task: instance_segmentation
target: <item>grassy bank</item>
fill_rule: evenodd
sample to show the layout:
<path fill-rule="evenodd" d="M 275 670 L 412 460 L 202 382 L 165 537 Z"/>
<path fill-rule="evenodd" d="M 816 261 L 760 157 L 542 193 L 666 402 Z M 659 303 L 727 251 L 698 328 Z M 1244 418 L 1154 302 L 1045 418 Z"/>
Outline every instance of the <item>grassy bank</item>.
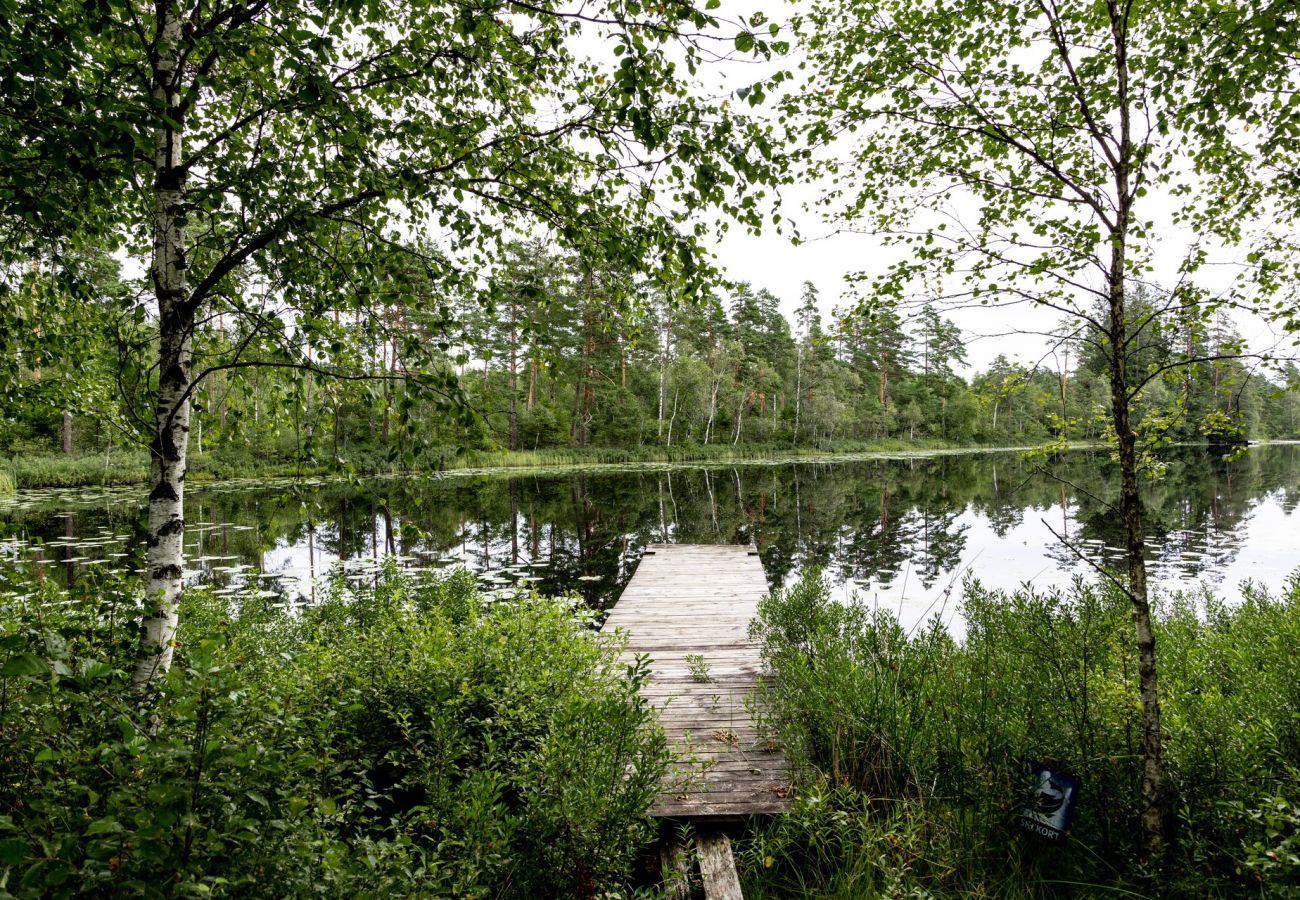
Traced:
<path fill-rule="evenodd" d="M 70 454 L 54 453 L 23 453 L 0 459 L 0 478 L 7 477 L 17 489 L 41 487 L 65 487 L 143 483 L 148 478 L 148 457 L 146 453 L 118 450 L 111 453 Z"/>
<path fill-rule="evenodd" d="M 877 442 L 848 442 L 820 447 L 792 447 L 788 445 L 717 445 L 678 447 L 596 448 L 561 448 L 531 451 L 457 450 L 453 448 L 432 448 L 424 453 L 425 460 L 412 473 L 489 469 L 558 468 L 642 463 L 733 462 L 827 457 L 860 453 L 912 452 L 965 449 L 951 444 L 886 440 Z M 0 494 L 8 477 L 16 489 L 145 483 L 148 477 L 148 455 L 143 451 L 118 451 L 108 454 L 22 454 L 0 459 Z M 242 452 L 195 454 L 191 461 L 190 478 L 197 482 L 236 478 L 342 474 L 343 470 L 332 464 L 253 456 Z M 379 458 L 347 461 L 351 471 L 361 475 L 390 474 L 396 470 L 385 459 Z"/>
<path fill-rule="evenodd" d="M 447 458 L 441 466 L 447 470 L 462 468 L 545 468 L 608 464 L 714 462 L 809 458 L 860 453 L 926 451 L 960 449 L 958 445 L 929 441 L 912 442 L 891 439 L 871 442 L 844 442 L 818 447 L 793 447 L 787 444 L 699 445 L 669 448 L 649 446 L 629 448 L 559 448 L 531 451 L 466 451 Z"/>
<path fill-rule="evenodd" d="M 324 604 L 291 616 L 251 599 L 237 608 L 198 589 L 187 590 L 176 663 L 153 706 L 143 710 L 129 683 L 140 598 L 121 583 L 85 579 L 71 596 L 46 581 L 33 602 L 0 610 L 0 896 L 478 897 L 584 897 L 627 890 L 637 852 L 655 834 L 645 814 L 668 756 L 663 735 L 637 691 L 642 672 L 618 663 L 612 644 L 588 629 L 564 602 L 538 600 L 485 609 L 468 573 L 438 581 L 405 579 L 389 569 L 373 587 L 335 582 Z"/>
<path fill-rule="evenodd" d="M 13 455 L 7 458 L 0 457 L 0 493 L 4 493 L 4 485 L 6 478 L 18 489 L 144 484 L 149 478 L 149 458 L 146 451 L 119 450 L 108 453 L 70 454 L 54 453 Z M 229 455 L 198 454 L 192 455 L 189 479 L 195 482 L 212 481 L 243 477 L 266 477 L 331 474 L 334 468 L 319 464 L 307 465 L 288 460 L 255 457 L 241 453 Z"/>
<path fill-rule="evenodd" d="M 1139 862 L 1140 730 L 1130 616 L 1126 598 L 1081 582 L 1065 595 L 999 594 L 968 584 L 964 606 L 968 637 L 959 646 L 940 628 L 908 635 L 889 614 L 833 601 L 815 577 L 765 602 L 757 628 L 774 674 L 760 706 L 796 768 L 800 789 L 796 811 L 753 832 L 740 847 L 747 897 L 830 896 L 835 897 L 1300 896 L 1300 685 L 1293 663 L 1300 651 L 1300 580 L 1279 598 L 1250 590 L 1241 606 L 1228 608 L 1211 600 L 1200 615 L 1190 602 L 1169 603 L 1161 610 L 1158 633 L 1173 854 L 1162 875 L 1147 879 Z M 1017 813 L 1030 794 L 1029 761 L 1038 761 L 1081 778 L 1081 797 L 1069 840 L 1057 847 L 1020 828 Z"/>

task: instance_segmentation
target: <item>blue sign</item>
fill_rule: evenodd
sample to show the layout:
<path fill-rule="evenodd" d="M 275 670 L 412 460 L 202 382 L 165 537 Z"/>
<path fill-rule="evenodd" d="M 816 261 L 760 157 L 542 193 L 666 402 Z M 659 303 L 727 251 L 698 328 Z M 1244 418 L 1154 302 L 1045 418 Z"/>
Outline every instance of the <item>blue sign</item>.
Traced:
<path fill-rule="evenodd" d="M 1028 795 L 1025 804 L 1019 811 L 1019 823 L 1025 829 L 1051 841 L 1060 842 L 1066 838 L 1079 795 L 1080 781 L 1076 776 L 1055 771 L 1036 763 L 1030 763 L 1031 774 Z"/>

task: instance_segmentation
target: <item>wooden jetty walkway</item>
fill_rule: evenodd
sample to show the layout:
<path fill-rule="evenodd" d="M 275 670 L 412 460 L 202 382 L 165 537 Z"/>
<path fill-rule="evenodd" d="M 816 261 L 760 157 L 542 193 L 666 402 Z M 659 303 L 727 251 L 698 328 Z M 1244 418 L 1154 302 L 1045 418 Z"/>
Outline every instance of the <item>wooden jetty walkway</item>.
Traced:
<path fill-rule="evenodd" d="M 674 752 L 674 767 L 651 811 L 652 816 L 694 825 L 707 897 L 736 897 L 740 888 L 727 885 L 736 879 L 728 840 L 721 827 L 750 817 L 784 812 L 790 808 L 790 786 L 782 754 L 759 735 L 745 702 L 763 668 L 759 647 L 749 639 L 748 627 L 769 587 L 755 549 L 739 545 L 658 545 L 651 545 L 601 630 L 621 629 L 628 634 L 627 654 L 648 654 L 652 668 L 642 693 L 656 706 Z M 673 868 L 684 869 L 682 860 L 669 860 Z"/>

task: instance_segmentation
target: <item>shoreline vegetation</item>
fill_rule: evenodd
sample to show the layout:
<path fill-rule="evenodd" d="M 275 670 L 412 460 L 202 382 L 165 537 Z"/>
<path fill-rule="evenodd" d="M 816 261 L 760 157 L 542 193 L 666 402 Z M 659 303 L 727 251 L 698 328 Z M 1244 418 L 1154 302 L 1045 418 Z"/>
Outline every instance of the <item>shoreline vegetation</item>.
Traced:
<path fill-rule="evenodd" d="M 337 464 L 318 461 L 229 459 L 220 454 L 198 455 L 192 460 L 189 481 L 195 483 L 251 476 L 274 477 L 346 475 L 372 476 L 468 473 L 500 469 L 537 470 L 636 464 L 851 458 L 862 455 L 911 452 L 921 454 L 1029 449 L 1022 447 L 999 448 L 961 445 L 935 441 L 882 440 L 867 442 L 844 442 L 821 447 L 793 447 L 769 444 L 716 445 L 679 447 L 587 448 L 556 448 L 536 451 L 431 449 L 425 459 L 410 467 L 397 467 L 384 460 L 345 460 Z M 134 453 L 117 450 L 107 454 L 83 454 L 39 453 L 0 459 L 0 478 L 10 478 L 15 489 L 143 484 L 148 480 L 148 457 L 144 451 Z"/>
<path fill-rule="evenodd" d="M 441 578 L 402 576 L 391 561 L 372 583 L 351 583 L 339 569 L 321 603 L 292 612 L 249 595 L 228 600 L 201 588 L 186 589 L 187 616 L 178 636 L 176 663 L 157 683 L 149 706 L 141 709 L 130 687 L 136 623 L 144 601 L 141 585 L 119 577 L 90 575 L 71 590 L 45 580 L 29 601 L 0 600 L 0 845 L 0 897 L 124 896 L 381 897 L 399 896 L 578 897 L 630 880 L 638 851 L 655 837 L 646 813 L 668 761 L 666 741 L 639 689 L 647 669 L 620 663 L 617 640 L 597 634 L 569 600 L 538 598 L 488 605 L 464 569 Z"/>
<path fill-rule="evenodd" d="M 944 455 L 1009 452 L 1096 450 L 1109 446 L 1100 441 L 1072 441 L 1062 448 L 1031 444 L 1001 445 L 887 439 L 874 441 L 840 442 L 820 447 L 765 444 L 614 448 L 558 448 L 535 451 L 433 449 L 425 464 L 407 467 L 352 461 L 337 463 L 227 459 L 222 454 L 200 455 L 194 459 L 188 481 L 193 485 L 262 478 L 323 477 L 465 476 L 505 472 L 562 474 L 573 470 L 688 464 L 755 464 L 797 462 L 835 462 L 888 457 L 926 458 Z M 148 455 L 117 450 L 107 454 L 86 453 L 68 454 L 50 452 L 0 458 L 0 496 L 25 489 L 144 485 L 148 478 Z M 1249 446 L 1300 444 L 1300 440 L 1250 440 Z M 1214 444 L 1179 443 L 1175 446 L 1219 447 Z"/>
<path fill-rule="evenodd" d="M 1300 578 L 1299 571 L 1275 594 L 1247 585 L 1241 604 L 1227 605 L 1208 592 L 1157 596 L 1153 620 L 1163 654 L 1164 736 L 1168 775 L 1170 863 L 1161 874 L 1144 863 L 1139 838 L 1141 760 L 1137 744 L 1140 722 L 1134 687 L 1138 654 L 1128 638 L 1128 598 L 1107 584 L 1079 580 L 1062 591 L 989 591 L 970 579 L 963 586 L 964 641 L 957 642 L 937 623 L 907 633 L 892 614 L 859 601 L 837 602 L 816 573 L 764 600 L 751 632 L 761 640 L 772 678 L 760 687 L 756 705 L 787 753 L 798 790 L 794 812 L 753 828 L 736 846 L 746 897 L 1061 897 L 1300 896 L 1300 682 L 1294 677 L 1294 659 L 1300 652 Z M 1067 840 L 1057 845 L 1028 834 L 1020 812 L 1035 796 L 1033 770 L 1039 764 L 1080 779 L 1079 799 Z"/>
<path fill-rule="evenodd" d="M 404 576 L 389 562 L 374 581 L 349 582 L 340 569 L 321 603 L 291 612 L 253 597 L 224 598 L 191 588 L 174 668 L 160 682 L 148 719 L 130 701 L 131 632 L 143 597 L 138 583 L 92 574 L 70 589 L 46 580 L 34 598 L 0 605 L 0 811 L 0 888 L 13 897 L 149 893 L 170 896 L 657 896 L 656 829 L 646 814 L 670 755 L 654 713 L 638 692 L 646 669 L 618 662 L 618 640 L 591 630 L 591 613 L 564 598 L 487 603 L 468 572 Z M 748 825 L 734 846 L 746 897 L 894 897 L 1293 896 L 1300 888 L 1300 688 L 1291 671 L 1300 646 L 1300 573 L 1277 596 L 1255 590 L 1233 607 L 1206 596 L 1161 598 L 1156 621 L 1167 656 L 1168 735 L 1177 877 L 1155 878 L 1139 861 L 1134 666 L 1125 597 L 1094 583 L 1046 593 L 987 591 L 972 579 L 963 586 L 967 639 L 958 644 L 937 626 L 906 633 L 888 613 L 832 600 L 816 573 L 765 600 L 753 628 L 774 675 L 754 696 L 760 727 L 786 750 L 797 801 L 791 814 Z M 1050 845 L 1019 826 L 1029 759 L 1083 780 L 1068 842 Z"/>
<path fill-rule="evenodd" d="M 201 455 L 193 459 L 188 480 L 192 485 L 251 478 L 359 476 L 363 477 L 476 475 L 498 471 L 555 472 L 609 468 L 700 463 L 737 464 L 838 461 L 905 456 L 921 458 L 952 454 L 1032 451 L 1039 448 L 1032 445 L 1003 446 L 891 439 L 874 441 L 834 443 L 823 447 L 794 447 L 771 444 L 614 448 L 562 448 L 534 451 L 433 449 L 429 460 L 411 467 L 396 467 L 388 464 L 300 462 L 293 460 L 251 462 L 246 459 L 228 460 L 219 455 Z M 0 458 L 0 494 L 28 489 L 142 485 L 148 480 L 148 454 L 117 451 L 107 454 L 40 453 Z M 1069 443 L 1068 450 L 1097 449 L 1105 444 L 1083 441 Z"/>

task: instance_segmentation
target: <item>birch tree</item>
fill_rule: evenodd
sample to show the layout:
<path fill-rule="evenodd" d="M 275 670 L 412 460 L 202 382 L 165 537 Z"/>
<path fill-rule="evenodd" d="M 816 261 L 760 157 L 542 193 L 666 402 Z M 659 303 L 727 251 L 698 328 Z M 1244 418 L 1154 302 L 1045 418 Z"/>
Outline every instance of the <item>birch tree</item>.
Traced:
<path fill-rule="evenodd" d="M 1134 319 L 1130 293 L 1149 270 L 1160 208 L 1145 198 L 1153 189 L 1182 200 L 1185 212 L 1224 198 L 1191 175 L 1182 149 L 1189 132 L 1177 129 L 1196 69 L 1186 49 L 1199 40 L 1177 6 L 1128 0 L 1029 0 L 991 4 L 980 0 L 836 0 L 817 3 L 796 22 L 807 51 L 808 84 L 787 106 L 810 142 L 806 151 L 813 173 L 828 177 L 827 214 L 847 230 L 874 232 L 904 251 L 902 260 L 875 281 L 866 312 L 914 297 L 937 285 L 951 304 L 1005 303 L 1049 307 L 1087 324 L 1106 351 L 1127 569 L 1122 584 L 1131 601 L 1139 668 L 1143 760 L 1141 827 L 1146 856 L 1156 862 L 1164 856 L 1169 811 L 1165 789 L 1157 656 L 1149 599 L 1134 398 L 1177 359 L 1148 370 L 1135 367 L 1130 352 L 1136 336 L 1158 326 L 1153 317 Z M 1168 314 L 1209 317 L 1217 304 L 1195 281 L 1208 251 L 1198 244 L 1187 248 Z M 1222 225 L 1228 217 L 1199 215 L 1200 222 Z M 1204 172 L 1215 163 L 1212 154 L 1200 157 Z"/>
<path fill-rule="evenodd" d="M 770 149 L 758 131 L 741 138 L 737 122 L 695 101 L 686 76 L 700 63 L 702 34 L 720 26 L 688 1 L 644 6 L 618 0 L 577 7 L 531 2 L 236 0 L 136 0 L 91 4 L 7 3 L 3 47 L 35 46 L 22 90 L 31 100 L 3 123 L 3 137 L 19 133 L 25 189 L 6 208 L 37 232 L 90 227 L 67 212 L 71 197 L 91 188 L 92 213 L 148 264 L 148 288 L 139 313 L 155 327 L 150 410 L 143 425 L 152 456 L 144 615 L 136 683 L 147 686 L 171 665 L 183 583 L 184 496 L 193 392 L 210 373 L 262 365 L 294 367 L 326 377 L 372 378 L 336 362 L 328 336 L 331 304 L 367 311 L 389 302 L 408 308 L 471 289 L 511 230 L 537 229 L 599 265 L 654 270 L 693 285 L 708 268 L 691 237 L 677 228 L 689 210 L 743 193 Z M 258 359 L 248 339 L 220 358 L 195 360 L 193 339 L 198 325 L 217 312 L 245 319 L 244 335 L 283 335 L 283 353 Z M 442 397 L 449 412 L 462 408 L 448 367 L 406 373 L 406 382 Z M 584 33 L 605 39 L 609 61 L 581 56 L 572 46 Z M 674 185 L 674 209 L 659 205 L 656 187 Z M 752 201 L 737 213 L 755 217 Z M 33 146 L 60 149 L 43 157 Z"/>

